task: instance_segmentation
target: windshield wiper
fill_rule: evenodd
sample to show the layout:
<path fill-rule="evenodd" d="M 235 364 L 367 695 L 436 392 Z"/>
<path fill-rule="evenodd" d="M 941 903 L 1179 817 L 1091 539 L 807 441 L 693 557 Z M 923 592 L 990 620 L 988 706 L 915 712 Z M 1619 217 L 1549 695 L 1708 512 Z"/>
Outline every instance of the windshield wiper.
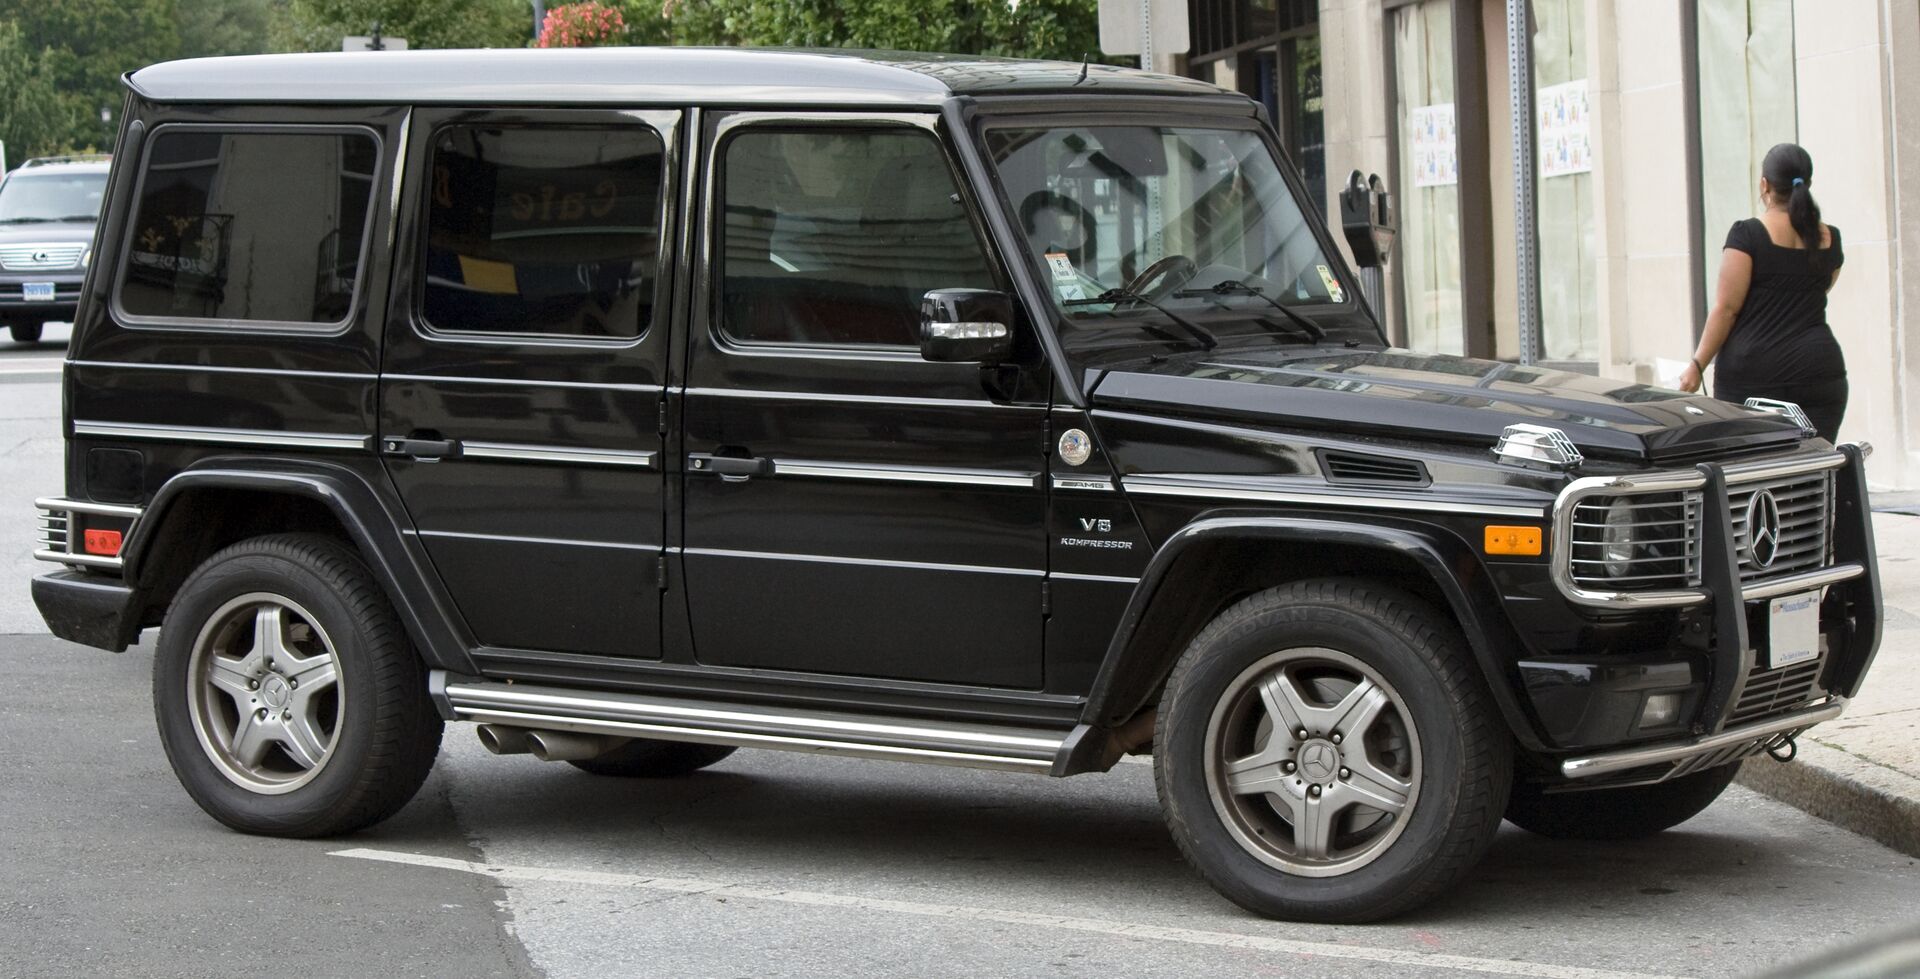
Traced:
<path fill-rule="evenodd" d="M 82 221 L 93 222 L 97 222 L 98 217 L 98 213 L 84 213 L 86 214 L 69 215 L 56 219 L 65 222 L 77 222 Z"/>
<path fill-rule="evenodd" d="M 1092 298 L 1063 301 L 1062 306 L 1076 306 L 1106 303 L 1113 304 L 1124 301 L 1144 304 L 1162 313 L 1172 322 L 1183 329 L 1205 350 L 1215 349 L 1219 343 L 1211 333 L 1144 296 L 1118 288 L 1112 288 Z M 1167 337 L 1164 331 L 1148 329 Z"/>
<path fill-rule="evenodd" d="M 1250 295 L 1263 300 L 1287 317 L 1294 325 L 1317 343 L 1327 338 L 1324 329 L 1297 312 L 1269 296 L 1262 290 L 1243 281 L 1229 279 L 1220 282 L 1209 288 L 1193 290 L 1183 290 L 1174 294 L 1179 297 L 1202 296 Z"/>
<path fill-rule="evenodd" d="M 38 217 L 28 216 L 26 217 L 16 217 L 0 219 L 0 224 L 48 223 L 52 222 L 57 219 L 46 217 Z"/>

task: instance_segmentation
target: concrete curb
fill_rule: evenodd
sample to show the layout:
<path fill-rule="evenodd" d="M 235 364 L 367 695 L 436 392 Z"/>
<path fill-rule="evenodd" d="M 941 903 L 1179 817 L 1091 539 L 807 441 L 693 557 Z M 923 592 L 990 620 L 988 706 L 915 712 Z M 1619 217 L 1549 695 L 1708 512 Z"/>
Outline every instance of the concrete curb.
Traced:
<path fill-rule="evenodd" d="M 1783 765 L 1763 755 L 1746 761 L 1736 779 L 1739 784 L 1878 842 L 1906 855 L 1920 858 L 1920 779 L 1805 736 L 1799 739 L 1799 754 L 1793 762 Z"/>

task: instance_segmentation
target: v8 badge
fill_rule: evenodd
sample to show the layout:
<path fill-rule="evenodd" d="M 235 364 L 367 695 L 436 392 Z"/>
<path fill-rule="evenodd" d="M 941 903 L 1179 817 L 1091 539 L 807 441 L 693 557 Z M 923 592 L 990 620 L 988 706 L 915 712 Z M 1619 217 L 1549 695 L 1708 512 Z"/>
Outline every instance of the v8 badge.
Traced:
<path fill-rule="evenodd" d="M 1069 465 L 1078 466 L 1088 461 L 1092 452 L 1092 445 L 1089 436 L 1082 430 L 1074 428 L 1064 431 L 1058 440 L 1058 451 L 1061 459 Z"/>

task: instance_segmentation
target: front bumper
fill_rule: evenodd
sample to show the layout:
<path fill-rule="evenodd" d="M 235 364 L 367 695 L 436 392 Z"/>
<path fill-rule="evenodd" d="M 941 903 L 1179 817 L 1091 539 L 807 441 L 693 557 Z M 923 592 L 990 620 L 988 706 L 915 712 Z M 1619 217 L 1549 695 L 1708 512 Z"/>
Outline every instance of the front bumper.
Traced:
<path fill-rule="evenodd" d="M 1753 464 L 1704 464 L 1685 474 L 1669 473 L 1610 482 L 1602 491 L 1616 493 L 1629 485 L 1650 492 L 1680 485 L 1699 490 L 1701 506 L 1699 586 L 1630 596 L 1585 594 L 1556 572 L 1555 583 L 1575 603 L 1621 611 L 1655 609 L 1677 617 L 1673 652 L 1692 661 L 1699 674 L 1688 691 L 1690 724 L 1683 736 L 1560 759 L 1559 776 L 1591 786 L 1655 782 L 1738 761 L 1786 741 L 1813 725 L 1840 715 L 1847 698 L 1856 695 L 1878 648 L 1881 629 L 1881 597 L 1861 446 L 1848 444 L 1833 454 L 1767 464 L 1776 468 L 1834 471 L 1829 557 L 1822 566 L 1773 577 L 1742 580 L 1728 486 L 1759 471 Z M 1821 656 L 1815 663 L 1763 671 L 1756 664 L 1767 601 L 1782 595 L 1821 591 L 1819 622 Z M 1588 710 L 1583 722 L 1603 712 Z"/>
<path fill-rule="evenodd" d="M 0 317 L 15 319 L 37 318 L 44 320 L 71 321 L 77 309 L 85 276 L 69 272 L 39 275 L 32 273 L 9 272 L 0 276 Z M 51 282 L 54 286 L 53 300 L 25 300 L 22 286 L 28 282 Z"/>

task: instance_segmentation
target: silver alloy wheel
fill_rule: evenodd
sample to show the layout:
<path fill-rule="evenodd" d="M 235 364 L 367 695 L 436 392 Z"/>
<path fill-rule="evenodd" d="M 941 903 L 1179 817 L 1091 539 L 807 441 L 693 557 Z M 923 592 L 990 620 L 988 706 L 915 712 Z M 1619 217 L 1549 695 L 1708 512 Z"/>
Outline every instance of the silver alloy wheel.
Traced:
<path fill-rule="evenodd" d="M 1239 845 L 1266 864 L 1287 873 L 1307 877 L 1333 877 L 1362 868 L 1386 852 L 1403 831 L 1417 801 L 1421 770 L 1419 736 L 1401 696 L 1375 671 L 1348 654 L 1312 646 L 1269 653 L 1235 677 L 1216 704 L 1206 729 L 1204 767 L 1209 798 L 1226 828 Z"/>
<path fill-rule="evenodd" d="M 228 601 L 209 617 L 194 641 L 186 676 L 189 714 L 201 747 L 224 777 L 251 792 L 282 795 L 308 783 L 324 768 L 335 746 L 346 706 L 335 647 L 314 616 L 285 596 L 256 591 Z"/>

